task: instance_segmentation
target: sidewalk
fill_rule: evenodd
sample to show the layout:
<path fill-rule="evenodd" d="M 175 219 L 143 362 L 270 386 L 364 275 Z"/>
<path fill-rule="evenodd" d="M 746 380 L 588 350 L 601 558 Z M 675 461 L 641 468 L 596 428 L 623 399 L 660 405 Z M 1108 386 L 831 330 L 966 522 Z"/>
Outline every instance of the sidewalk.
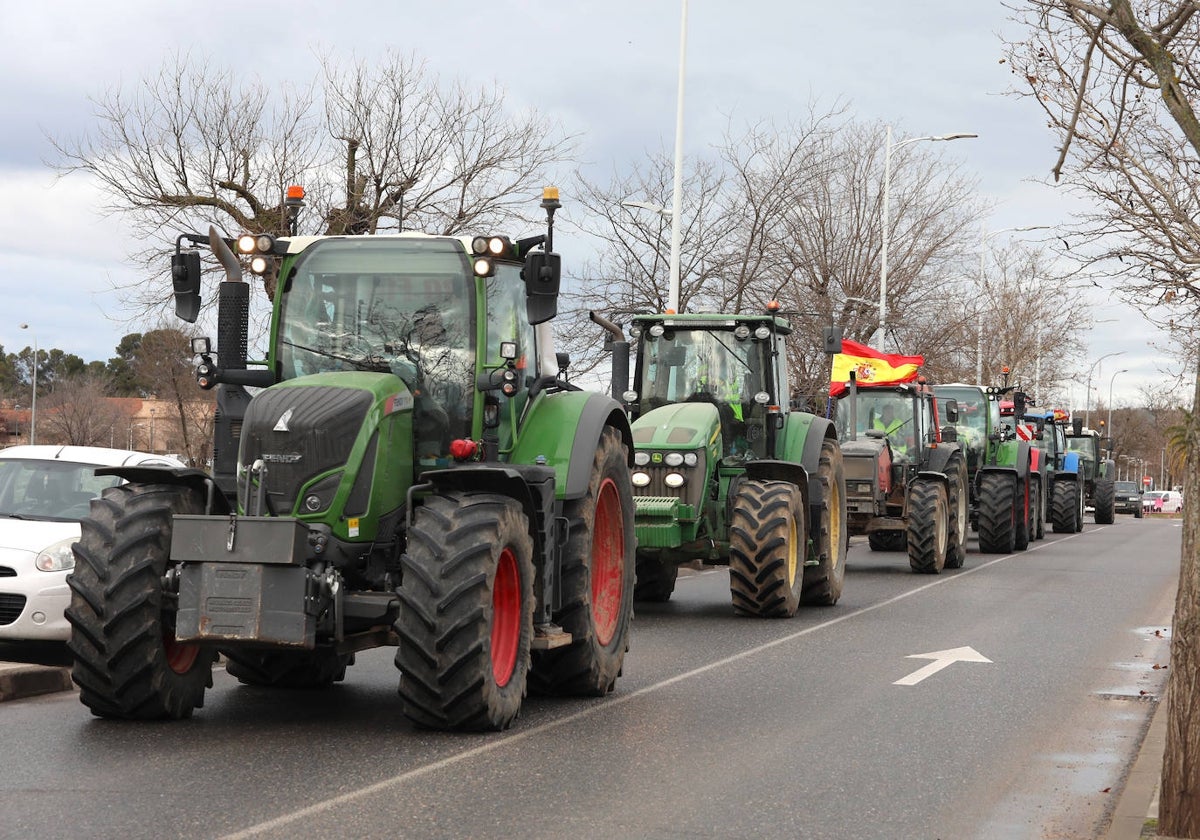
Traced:
<path fill-rule="evenodd" d="M 1150 725 L 1114 813 L 1105 840 L 1138 840 L 1142 838 L 1157 838 L 1158 791 L 1166 736 L 1167 716 L 1165 699 L 1160 699 L 1156 706 Z"/>

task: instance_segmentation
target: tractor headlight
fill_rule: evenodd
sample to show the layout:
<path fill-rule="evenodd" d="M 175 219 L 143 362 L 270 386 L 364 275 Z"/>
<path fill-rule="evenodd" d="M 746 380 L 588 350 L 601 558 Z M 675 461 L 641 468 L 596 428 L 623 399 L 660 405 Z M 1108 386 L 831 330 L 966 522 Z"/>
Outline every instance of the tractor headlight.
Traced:
<path fill-rule="evenodd" d="M 645 451 L 636 451 L 634 457 L 634 462 L 636 466 L 647 466 L 650 462 L 650 454 Z"/>
<path fill-rule="evenodd" d="M 698 463 L 698 458 L 697 454 L 693 452 L 689 452 L 684 455 L 684 464 L 689 467 L 695 467 Z"/>
<path fill-rule="evenodd" d="M 628 390 L 622 393 L 622 400 L 628 403 L 633 403 L 638 401 L 639 395 L 637 391 L 633 390 Z"/>
<path fill-rule="evenodd" d="M 736 327 L 734 331 L 734 337 L 739 341 L 743 341 L 750 336 L 750 329 L 746 324 L 741 324 Z"/>
<path fill-rule="evenodd" d="M 238 252 L 245 255 L 254 253 L 256 250 L 256 241 L 257 237 L 251 234 L 244 234 L 238 237 L 236 245 Z"/>
<path fill-rule="evenodd" d="M 770 337 L 771 333 L 770 329 L 766 325 L 760 326 L 756 329 L 754 334 L 757 339 L 761 340 L 765 340 Z"/>
<path fill-rule="evenodd" d="M 268 266 L 268 261 L 266 257 L 259 255 L 252 257 L 250 265 L 251 271 L 256 274 L 261 275 L 266 273 Z"/>
<path fill-rule="evenodd" d="M 665 332 L 665 327 L 661 324 L 655 324 L 649 328 L 649 334 L 651 338 L 660 338 Z"/>
<path fill-rule="evenodd" d="M 649 486 L 651 480 L 649 475 L 646 473 L 641 471 L 637 471 L 631 474 L 631 482 L 634 487 L 640 488 Z"/>
<path fill-rule="evenodd" d="M 685 477 L 679 473 L 669 473 L 664 477 L 664 482 L 667 487 L 674 489 L 682 487 L 686 482 Z"/>
<path fill-rule="evenodd" d="M 663 461 L 666 466 L 673 467 L 677 467 L 682 465 L 684 460 L 682 453 L 676 452 L 669 452 L 664 457 Z"/>

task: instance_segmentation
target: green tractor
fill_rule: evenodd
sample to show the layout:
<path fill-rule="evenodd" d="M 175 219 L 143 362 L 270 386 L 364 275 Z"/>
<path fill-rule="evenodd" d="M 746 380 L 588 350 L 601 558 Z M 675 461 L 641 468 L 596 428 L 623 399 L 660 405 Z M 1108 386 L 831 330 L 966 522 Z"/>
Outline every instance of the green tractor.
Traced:
<path fill-rule="evenodd" d="M 1033 434 L 1025 423 L 1017 421 L 1026 413 L 1026 395 L 1010 385 L 986 386 L 956 383 L 934 386 L 940 400 L 954 400 L 959 410 L 954 435 L 966 451 L 971 490 L 971 522 L 978 535 L 980 551 L 987 553 L 1008 553 L 1026 550 L 1031 541 L 1044 536 L 1045 501 L 1048 497 L 1046 475 L 1041 451 L 1031 444 Z"/>
<path fill-rule="evenodd" d="M 619 326 L 596 315 L 591 316 L 612 334 L 614 394 L 621 394 L 632 419 L 638 599 L 661 602 L 670 600 L 682 563 L 728 565 L 732 605 L 736 614 L 759 617 L 791 617 L 801 604 L 833 605 L 842 594 L 848 537 L 845 525 L 845 489 L 840 448 L 830 421 L 790 408 L 785 338 L 791 331 L 790 323 L 773 309 L 763 314 L 647 314 L 634 316 L 630 329 L 637 351 L 631 389 L 627 390 L 630 346 Z"/>
<path fill-rule="evenodd" d="M 866 534 L 871 551 L 906 551 L 912 572 L 937 575 L 945 568 L 961 568 L 965 562 L 969 485 L 965 452 L 951 436 L 943 436 L 935 393 L 922 377 L 911 383 L 859 385 L 852 372 L 849 389 L 837 407 L 837 424 L 845 461 L 850 534 Z M 941 408 L 950 423 L 957 417 L 957 408 L 951 402 Z"/>
<path fill-rule="evenodd" d="M 112 469 L 129 482 L 105 492 L 82 525 L 69 610 L 74 677 L 82 702 L 101 718 L 185 718 L 202 705 L 217 654 L 242 684 L 288 688 L 322 688 L 342 679 L 358 650 L 395 645 L 402 712 L 417 725 L 436 729 L 499 730 L 511 725 L 528 689 L 549 694 L 602 695 L 614 689 L 628 644 L 635 570 L 631 466 L 633 439 L 623 407 L 607 395 L 585 392 L 566 382 L 562 357 L 554 374 L 542 367 L 560 284 L 561 260 L 551 247 L 558 190 L 546 189 L 547 233 L 522 240 L 422 235 L 242 237 L 238 257 L 218 234 L 181 236 L 172 265 L 178 316 L 194 322 L 200 307 L 200 254 L 181 243 L 207 244 L 226 270 L 220 284 L 216 361 L 207 338 L 194 340 L 200 386 L 218 389 L 213 471 Z M 242 263 L 276 282 L 266 360 L 246 362 L 249 287 L 242 279 Z"/>
<path fill-rule="evenodd" d="M 1075 488 L 1063 486 L 1063 510 L 1079 508 L 1080 512 L 1088 506 L 1092 508 L 1095 524 L 1112 524 L 1115 520 L 1115 488 L 1116 466 L 1112 458 L 1106 458 L 1102 444 L 1104 440 L 1104 421 L 1100 420 L 1100 430 L 1095 430 L 1084 427 L 1082 418 L 1072 418 L 1070 429 L 1066 435 L 1067 453 L 1076 457 L 1071 460 L 1068 470 L 1074 468 Z"/>

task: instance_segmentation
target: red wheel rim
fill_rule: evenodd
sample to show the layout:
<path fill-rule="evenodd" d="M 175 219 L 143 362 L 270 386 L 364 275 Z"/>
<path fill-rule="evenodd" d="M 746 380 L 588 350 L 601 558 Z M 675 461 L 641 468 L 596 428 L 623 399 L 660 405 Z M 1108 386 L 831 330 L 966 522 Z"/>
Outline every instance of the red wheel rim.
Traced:
<path fill-rule="evenodd" d="M 199 654 L 199 646 L 190 644 L 179 643 L 175 638 L 173 630 L 164 627 L 163 634 L 164 649 L 167 665 L 176 674 L 186 674 L 191 669 Z"/>
<path fill-rule="evenodd" d="M 615 484 L 611 479 L 605 479 L 599 490 L 594 517 L 591 574 L 592 617 L 598 642 L 605 646 L 611 643 L 619 622 L 623 597 L 623 567 L 625 559 L 623 514 L 620 497 Z"/>
<path fill-rule="evenodd" d="M 490 646 L 493 674 L 496 683 L 501 686 L 507 685 L 515 670 L 521 633 L 521 588 L 517 561 L 512 549 L 506 547 L 499 556 L 493 588 L 493 604 Z"/>

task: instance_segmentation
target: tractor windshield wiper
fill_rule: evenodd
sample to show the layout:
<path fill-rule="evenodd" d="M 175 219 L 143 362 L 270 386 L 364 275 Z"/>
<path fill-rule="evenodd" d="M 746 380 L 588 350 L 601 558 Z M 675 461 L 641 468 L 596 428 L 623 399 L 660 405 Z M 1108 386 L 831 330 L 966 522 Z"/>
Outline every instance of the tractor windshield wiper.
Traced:
<path fill-rule="evenodd" d="M 335 360 L 347 362 L 359 370 L 374 372 L 391 373 L 392 369 L 385 359 L 379 356 L 368 355 L 356 358 L 294 343 L 284 339 L 280 339 L 281 343 L 292 348 Z"/>

